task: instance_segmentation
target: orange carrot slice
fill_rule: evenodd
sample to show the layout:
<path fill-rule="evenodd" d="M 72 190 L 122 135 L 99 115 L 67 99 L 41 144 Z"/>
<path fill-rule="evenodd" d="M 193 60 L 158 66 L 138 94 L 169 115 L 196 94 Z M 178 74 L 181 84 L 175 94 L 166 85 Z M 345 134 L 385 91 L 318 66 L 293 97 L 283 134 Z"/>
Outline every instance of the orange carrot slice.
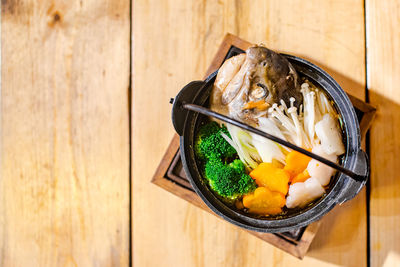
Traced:
<path fill-rule="evenodd" d="M 297 175 L 292 179 L 291 184 L 293 184 L 299 182 L 305 182 L 309 177 L 310 179 L 310 176 L 307 170 L 307 169 L 305 170 L 301 173 Z"/>
<path fill-rule="evenodd" d="M 308 164 L 311 159 L 311 158 L 296 151 L 292 151 L 287 154 L 286 159 L 286 164 L 284 168 L 290 175 L 291 179 L 292 179 L 302 172 L 306 169 Z"/>

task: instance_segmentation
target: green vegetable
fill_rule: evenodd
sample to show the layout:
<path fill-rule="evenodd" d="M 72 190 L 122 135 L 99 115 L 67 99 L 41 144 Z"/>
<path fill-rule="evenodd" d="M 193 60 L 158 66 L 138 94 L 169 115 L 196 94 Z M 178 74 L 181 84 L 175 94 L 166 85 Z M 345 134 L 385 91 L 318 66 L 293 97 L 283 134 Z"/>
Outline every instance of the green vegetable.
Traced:
<path fill-rule="evenodd" d="M 195 149 L 198 156 L 202 159 L 209 159 L 214 158 L 225 159 L 233 157 L 236 155 L 236 150 L 224 139 L 220 133 L 222 132 L 228 135 L 229 134 L 225 126 L 220 128 L 217 122 L 210 122 L 203 126 L 199 129 L 198 137 L 195 144 Z"/>
<path fill-rule="evenodd" d="M 221 132 L 229 136 L 229 133 L 225 127 L 220 128 L 216 122 L 211 122 L 201 127 L 198 133 L 195 145 L 195 150 L 198 157 L 205 162 L 203 172 L 205 177 L 209 183 L 211 188 L 222 197 L 233 199 L 253 191 L 256 187 L 255 181 L 246 173 L 245 166 L 241 160 L 237 159 L 230 163 L 228 163 L 232 158 L 237 157 L 236 150 L 221 136 Z"/>
<path fill-rule="evenodd" d="M 242 161 L 235 159 L 232 163 L 228 164 L 223 163 L 220 159 L 211 159 L 206 162 L 205 167 L 205 177 L 207 178 L 212 189 L 217 192 L 221 196 L 229 198 L 236 198 L 244 194 L 252 192 L 256 187 L 255 181 L 247 174 L 245 172 L 245 167 Z"/>

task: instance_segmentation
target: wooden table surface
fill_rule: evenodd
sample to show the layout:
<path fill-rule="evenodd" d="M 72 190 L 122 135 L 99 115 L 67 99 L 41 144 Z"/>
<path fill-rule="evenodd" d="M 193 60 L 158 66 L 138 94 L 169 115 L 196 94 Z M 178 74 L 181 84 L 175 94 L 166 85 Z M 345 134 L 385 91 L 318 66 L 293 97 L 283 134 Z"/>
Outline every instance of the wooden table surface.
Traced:
<path fill-rule="evenodd" d="M 187 266 L 400 266 L 400 86 L 400 5 L 398 1 L 358 0 L 351 1 L 339 0 L 320 1 L 258 0 L 239 1 L 139 0 L 133 2 L 120 0 L 73 0 L 67 1 L 1 0 L 1 89 L 0 266 Z M 371 183 L 355 199 L 336 208 L 322 219 L 322 225 L 307 255 L 302 261 L 287 254 L 150 183 L 151 178 L 174 133 L 170 118 L 169 98 L 175 96 L 182 86 L 203 76 L 227 31 L 253 43 L 263 43 L 273 49 L 305 58 L 327 70 L 344 89 L 378 107 L 378 113 L 366 144 L 371 160 Z"/>

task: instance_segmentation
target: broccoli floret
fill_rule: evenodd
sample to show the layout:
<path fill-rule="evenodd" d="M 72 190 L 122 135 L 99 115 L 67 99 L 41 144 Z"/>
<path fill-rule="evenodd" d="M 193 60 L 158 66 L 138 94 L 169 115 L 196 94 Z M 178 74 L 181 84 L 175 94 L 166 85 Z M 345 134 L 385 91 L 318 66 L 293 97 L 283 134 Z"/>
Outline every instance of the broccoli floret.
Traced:
<path fill-rule="evenodd" d="M 225 126 L 221 127 L 215 122 L 210 122 L 201 127 L 197 135 L 197 138 L 195 144 L 195 151 L 198 157 L 204 162 L 203 171 L 205 177 L 208 181 L 212 189 L 222 197 L 233 199 L 253 191 L 257 187 L 254 181 L 246 172 L 245 166 L 241 160 L 237 159 L 228 164 L 227 163 L 237 156 L 235 149 L 222 137 L 221 132 L 230 137 L 229 133 Z"/>
<path fill-rule="evenodd" d="M 245 173 L 245 167 L 243 163 L 239 160 L 234 160 L 232 163 L 228 164 L 223 163 L 221 159 L 214 159 L 216 158 L 207 160 L 205 167 L 205 177 L 207 178 L 212 189 L 217 192 L 221 196 L 233 199 L 253 191 L 257 187 L 254 181 L 249 175 Z"/>
<path fill-rule="evenodd" d="M 217 122 L 210 122 L 201 127 L 198 133 L 196 142 L 195 143 L 195 150 L 198 157 L 202 159 L 221 158 L 225 159 L 230 158 L 236 155 L 235 149 L 222 137 L 221 132 L 225 133 L 226 135 L 231 136 L 224 125 L 221 129 Z"/>
<path fill-rule="evenodd" d="M 245 173 L 245 167 L 244 163 L 240 160 L 237 159 L 235 160 L 229 164 L 229 166 L 236 170 L 236 171 L 241 173 Z"/>

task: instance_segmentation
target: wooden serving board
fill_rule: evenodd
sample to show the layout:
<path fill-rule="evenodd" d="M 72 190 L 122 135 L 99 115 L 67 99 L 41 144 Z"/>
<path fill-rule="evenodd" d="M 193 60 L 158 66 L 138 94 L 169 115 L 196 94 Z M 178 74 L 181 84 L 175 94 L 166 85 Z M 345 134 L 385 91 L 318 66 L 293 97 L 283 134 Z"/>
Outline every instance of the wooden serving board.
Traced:
<path fill-rule="evenodd" d="M 189 182 L 183 169 L 179 147 L 179 136 L 175 134 L 153 177 L 152 182 L 172 193 L 201 208 L 209 212 L 214 214 L 194 191 Z M 298 258 L 302 259 L 305 255 L 320 226 L 319 220 L 307 226 L 290 232 L 278 233 L 273 234 L 244 230 Z M 207 71 L 205 77 L 217 70 L 226 59 L 236 54 L 241 50 L 245 50 L 252 44 L 231 34 L 227 34 L 219 48 L 217 53 Z M 348 95 L 355 108 L 358 119 L 360 123 L 361 136 L 364 137 L 373 120 L 376 110 L 375 108 L 354 96 Z"/>

